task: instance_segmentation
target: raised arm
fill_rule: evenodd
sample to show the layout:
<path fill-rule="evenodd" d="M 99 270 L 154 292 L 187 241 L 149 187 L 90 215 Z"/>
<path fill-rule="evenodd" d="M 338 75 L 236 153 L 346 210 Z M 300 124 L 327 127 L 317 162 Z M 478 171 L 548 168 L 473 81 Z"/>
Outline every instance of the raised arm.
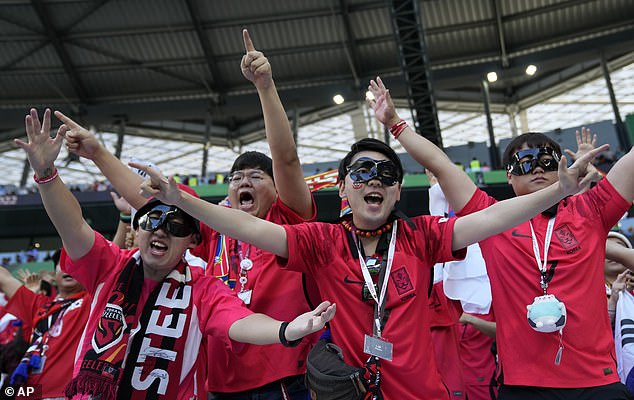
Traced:
<path fill-rule="evenodd" d="M 28 144 L 16 138 L 14 142 L 26 152 L 31 166 L 35 173 L 36 180 L 41 198 L 48 215 L 60 236 L 67 252 L 71 259 L 77 259 L 86 254 L 92 247 L 94 240 L 94 232 L 83 218 L 81 208 L 77 200 L 64 184 L 59 176 L 54 164 L 62 144 L 63 136 L 69 128 L 65 125 L 61 125 L 54 139 L 50 137 L 50 110 L 46 109 L 42 122 L 40 122 L 36 109 L 31 109 L 25 120 Z"/>
<path fill-rule="evenodd" d="M 144 170 L 149 177 L 141 184 L 141 190 L 144 196 L 157 198 L 166 204 L 173 204 L 180 208 L 193 217 L 217 231 L 239 240 L 252 244 L 261 249 L 286 258 L 288 257 L 288 249 L 286 232 L 283 227 L 254 216 L 239 210 L 216 205 L 195 197 L 179 189 L 173 178 L 168 179 L 162 176 L 158 171 L 143 165 L 135 163 L 130 163 L 131 166 Z"/>
<path fill-rule="evenodd" d="M 82 157 L 92 160 L 117 191 L 129 202 L 132 207 L 138 209 L 145 203 L 146 199 L 139 194 L 139 186 L 144 179 L 136 174 L 104 147 L 93 134 L 59 111 L 55 111 L 55 116 L 64 123 L 67 128 L 66 133 L 66 144 L 69 151 Z"/>
<path fill-rule="evenodd" d="M 608 180 L 614 187 L 628 202 L 632 203 L 634 200 L 634 180 L 633 176 L 634 166 L 634 146 L 630 151 L 619 159 L 610 170 L 606 176 Z"/>
<path fill-rule="evenodd" d="M 243 39 L 246 53 L 243 57 L 241 63 L 241 69 L 244 76 L 255 85 L 261 102 L 264 119 L 266 135 L 273 162 L 273 171 L 276 188 L 281 201 L 288 206 L 300 216 L 306 219 L 313 217 L 313 206 L 311 194 L 304 180 L 303 173 L 289 122 L 272 77 L 272 70 L 269 62 L 262 52 L 256 50 L 249 35 L 248 30 L 243 29 Z"/>
<path fill-rule="evenodd" d="M 126 243 L 126 238 L 131 228 L 131 207 L 125 198 L 119 196 L 114 192 L 109 192 L 112 198 L 115 205 L 120 213 L 117 228 L 114 236 L 112 242 L 122 249 L 127 248 Z"/>
<path fill-rule="evenodd" d="M 581 132 L 577 130 L 575 134 L 577 146 L 577 151 L 573 153 L 570 149 L 565 149 L 564 152 L 574 161 L 589 151 L 593 150 L 596 146 L 597 142 L 597 135 L 591 133 L 590 129 L 582 127 Z M 605 175 L 600 171 L 590 162 L 587 167 L 587 174 L 592 174 L 592 182 L 597 182 Z"/>
<path fill-rule="evenodd" d="M 465 172 L 458 168 L 447 156 L 444 152 L 431 142 L 417 133 L 410 127 L 405 124 L 405 128 L 396 138 L 408 153 L 420 164 L 431 171 L 436 177 L 448 202 L 454 210 L 461 210 L 471 198 L 476 189 L 475 185 Z M 369 100 L 369 105 L 374 111 L 376 119 L 389 129 L 402 120 L 397 113 L 389 92 L 380 78 L 371 81 L 368 89 L 374 95 L 374 100 Z"/>
<path fill-rule="evenodd" d="M 6 268 L 0 266 L 0 291 L 6 294 L 7 298 L 11 298 L 15 293 L 22 285 Z"/>
<path fill-rule="evenodd" d="M 634 271 L 634 249 L 631 249 L 624 246 L 616 243 L 610 240 L 606 240 L 606 253 L 605 257 L 610 260 L 617 262 L 621 264 L 630 270 Z"/>
<path fill-rule="evenodd" d="M 320 304 L 313 310 L 300 315 L 288 324 L 285 329 L 281 329 L 282 322 L 274 319 L 264 314 L 252 314 L 237 321 L 232 324 L 229 330 L 229 337 L 233 340 L 240 342 L 255 344 L 267 344 L 280 343 L 283 335 L 284 341 L 291 342 L 302 338 L 305 336 L 318 331 L 322 329 L 326 323 L 334 317 L 336 310 L 336 305 L 326 301 Z"/>
<path fill-rule="evenodd" d="M 586 166 L 595 156 L 610 146 L 604 145 L 589 152 L 577 159 L 569 169 L 566 165 L 566 156 L 562 157 L 559 163 L 559 181 L 545 188 L 529 194 L 516 197 L 499 202 L 475 213 L 458 218 L 454 227 L 452 249 L 457 250 L 496 234 L 509 229 L 529 219 L 554 205 L 564 198 L 582 190 L 590 184 L 592 176 L 586 174 Z"/>

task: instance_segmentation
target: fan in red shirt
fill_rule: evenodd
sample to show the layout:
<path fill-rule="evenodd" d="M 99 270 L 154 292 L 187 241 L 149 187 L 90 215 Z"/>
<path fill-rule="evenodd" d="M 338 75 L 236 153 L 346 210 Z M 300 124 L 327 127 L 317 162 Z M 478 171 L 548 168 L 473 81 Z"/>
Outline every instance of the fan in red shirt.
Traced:
<path fill-rule="evenodd" d="M 45 295 L 35 293 L 24 286 L 4 268 L 0 266 L 0 288 L 10 299 L 6 307 L 7 311 L 25 322 L 23 328 L 28 334 L 29 347 L 11 377 L 10 384 L 40 385 L 42 399 L 64 397 L 64 389 L 72 376 L 75 353 L 90 311 L 90 297 L 79 282 L 56 266 L 55 278 L 58 294 L 54 300 Z"/>
<path fill-rule="evenodd" d="M 631 173 L 634 169 L 634 151 L 630 150 L 613 167 L 599 184 L 584 193 L 563 199 L 549 210 L 508 230 L 480 242 L 491 283 L 492 296 L 497 322 L 497 346 L 503 382 L 499 395 L 500 400 L 531 399 L 632 399 L 632 394 L 618 382 L 613 343 L 607 309 L 603 275 L 605 240 L 609 230 L 630 207 L 634 198 L 634 182 Z M 514 138 L 505 150 L 503 162 L 507 169 L 507 177 L 518 199 L 551 189 L 560 179 L 557 172 L 565 160 L 557 143 L 543 134 L 527 133 Z M 469 177 L 457 168 L 440 149 L 410 129 L 406 129 L 397 139 L 415 160 L 429 168 L 436 176 L 448 201 L 459 216 L 469 215 L 494 205 L 497 201 L 475 186 Z M 577 155 L 596 154 L 608 146 L 593 149 L 597 138 L 592 139 L 588 130 L 583 129 L 577 137 L 580 150 Z M 540 305 L 551 309 L 541 314 L 549 323 L 527 319 L 527 305 L 541 309 Z M 383 123 L 389 127 L 400 119 L 391 106 Z M 584 181 L 592 180 L 593 174 L 582 171 Z"/>

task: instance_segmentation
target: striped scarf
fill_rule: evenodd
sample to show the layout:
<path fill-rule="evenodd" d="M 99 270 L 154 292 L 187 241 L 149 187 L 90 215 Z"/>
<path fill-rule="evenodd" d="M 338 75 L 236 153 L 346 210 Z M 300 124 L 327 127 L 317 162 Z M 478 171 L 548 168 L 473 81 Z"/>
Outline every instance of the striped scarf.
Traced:
<path fill-rule="evenodd" d="M 66 388 L 65 394 L 69 399 L 76 395 L 97 397 L 103 400 L 128 399 L 177 399 L 187 334 L 186 330 L 190 323 L 192 310 L 192 297 L 191 273 L 188 265 L 181 261 L 152 292 L 145 305 L 138 304 L 144 280 L 142 261 L 138 251 L 121 272 L 102 312 L 97 327 L 92 335 L 91 348 L 84 354 L 79 373 Z M 142 306 L 141 316 L 136 310 Z"/>

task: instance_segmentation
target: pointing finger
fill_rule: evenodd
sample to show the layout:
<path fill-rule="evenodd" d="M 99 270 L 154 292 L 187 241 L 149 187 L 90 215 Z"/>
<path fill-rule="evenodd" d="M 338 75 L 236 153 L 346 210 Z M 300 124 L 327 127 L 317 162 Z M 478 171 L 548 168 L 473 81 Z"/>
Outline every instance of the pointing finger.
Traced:
<path fill-rule="evenodd" d="M 254 46 L 247 29 L 243 29 L 243 38 L 245 49 L 246 52 L 255 51 L 255 50 Z"/>
<path fill-rule="evenodd" d="M 81 128 L 81 126 L 70 118 L 59 111 L 54 111 L 54 115 L 71 129 L 80 128 Z"/>

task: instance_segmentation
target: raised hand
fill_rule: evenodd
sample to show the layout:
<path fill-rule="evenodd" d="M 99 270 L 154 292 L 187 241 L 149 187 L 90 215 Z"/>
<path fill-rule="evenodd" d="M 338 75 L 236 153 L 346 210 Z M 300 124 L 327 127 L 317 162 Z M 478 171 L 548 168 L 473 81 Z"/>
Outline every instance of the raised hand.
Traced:
<path fill-rule="evenodd" d="M 608 149 L 609 145 L 605 144 L 597 148 L 589 151 L 580 157 L 568 168 L 566 159 L 563 155 L 559 163 L 559 168 L 558 172 L 559 176 L 559 184 L 565 194 L 570 195 L 574 194 L 584 189 L 589 186 L 593 179 L 593 174 L 587 174 L 588 164 L 600 153 Z"/>
<path fill-rule="evenodd" d="M 321 330 L 327 322 L 333 318 L 336 312 L 336 304 L 332 304 L 328 301 L 324 301 L 313 310 L 300 315 L 290 322 L 286 330 L 286 339 L 289 341 L 297 340 L 307 335 Z"/>
<path fill-rule="evenodd" d="M 27 154 L 30 164 L 38 178 L 50 177 L 55 171 L 54 163 L 59 153 L 62 144 L 64 131 L 60 128 L 54 138 L 50 138 L 50 127 L 51 123 L 50 118 L 51 111 L 47 107 L 41 122 L 35 108 L 31 108 L 30 112 L 25 118 L 25 126 L 28 142 L 27 143 L 19 139 L 14 139 L 14 143 L 23 149 Z"/>
<path fill-rule="evenodd" d="M 262 52 L 256 50 L 248 32 L 245 28 L 243 31 L 243 38 L 245 49 L 245 54 L 242 58 L 241 63 L 241 70 L 244 77 L 253 83 L 259 89 L 266 89 L 272 84 L 272 70 L 269 62 Z"/>
<path fill-rule="evenodd" d="M 575 153 L 568 149 L 565 149 L 565 153 L 570 156 L 573 161 L 580 157 L 584 154 L 596 148 L 597 139 L 597 135 L 591 133 L 590 129 L 583 127 L 582 128 L 581 132 L 575 131 L 576 140 L 577 144 L 577 152 Z"/>
<path fill-rule="evenodd" d="M 147 178 L 140 186 L 140 194 L 147 198 L 154 197 L 166 204 L 175 205 L 181 200 L 181 192 L 177 183 L 173 177 L 167 178 L 152 167 L 142 164 L 131 162 L 127 165 L 145 171 Z"/>
<path fill-rule="evenodd" d="M 103 148 L 102 146 L 94 134 L 74 121 L 70 118 L 59 111 L 55 111 L 54 114 L 59 120 L 63 122 L 64 131 L 65 131 L 66 146 L 69 152 L 73 153 L 85 158 L 92 160 L 96 152 Z"/>
<path fill-rule="evenodd" d="M 42 280 L 40 276 L 30 271 L 24 269 L 20 269 L 17 273 L 18 276 L 23 283 L 26 288 L 35 293 L 39 290 L 41 281 Z"/>
<path fill-rule="evenodd" d="M 374 99 L 368 99 L 368 104 L 373 110 L 375 114 L 375 118 L 383 125 L 388 128 L 399 122 L 400 118 L 397 113 L 388 89 L 385 86 L 380 77 L 376 77 L 376 81 L 371 79 L 368 89 L 373 95 Z"/>
<path fill-rule="evenodd" d="M 131 214 L 131 208 L 132 208 L 126 199 L 120 196 L 116 193 L 114 192 L 110 192 L 111 197 L 117 209 L 122 213 L 127 215 Z"/>

